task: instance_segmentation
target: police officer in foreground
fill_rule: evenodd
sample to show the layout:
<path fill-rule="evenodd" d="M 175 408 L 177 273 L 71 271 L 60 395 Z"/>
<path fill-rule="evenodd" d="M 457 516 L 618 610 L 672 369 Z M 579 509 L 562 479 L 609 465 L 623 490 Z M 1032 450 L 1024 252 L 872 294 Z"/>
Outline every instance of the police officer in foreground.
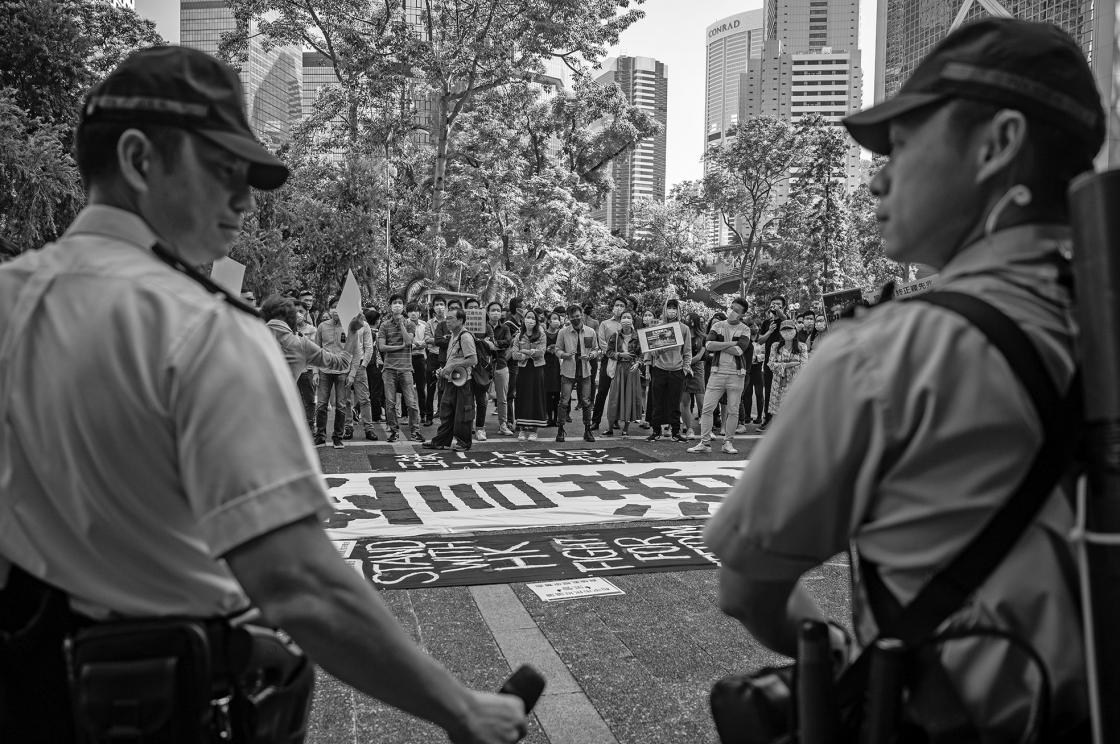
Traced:
<path fill-rule="evenodd" d="M 877 566 L 881 582 L 900 607 L 909 604 L 928 580 L 963 549 L 1022 481 L 1047 433 L 1006 358 L 964 316 L 922 301 L 892 302 L 830 330 L 783 403 L 783 413 L 706 531 L 707 542 L 720 559 L 720 605 L 769 648 L 793 656 L 800 621 L 824 616 L 798 581 L 803 574 L 852 546 L 858 557 Z M 888 257 L 900 262 L 926 264 L 940 270 L 938 289 L 982 298 L 1023 329 L 1059 392 L 1068 391 L 1075 368 L 1066 190 L 1073 176 L 1090 169 L 1104 138 L 1104 115 L 1093 77 L 1078 45 L 1058 27 L 1009 19 L 990 19 L 960 28 L 932 50 L 895 97 L 843 121 L 857 143 L 890 159 L 870 184 Z M 1051 741 L 1085 723 L 1087 712 L 1083 647 L 1066 537 L 1073 523 L 1071 507 L 1058 488 L 994 573 L 949 621 L 954 630 L 973 631 L 985 626 L 1013 635 L 1035 648 L 1049 675 Z M 939 658 L 981 742 L 1020 741 L 1037 695 L 1038 679 L 1022 653 L 997 640 L 974 637 L 945 645 Z M 856 566 L 857 589 L 852 600 L 858 641 L 876 638 L 865 572 Z M 934 741 L 944 735 L 935 719 L 917 721 Z"/>
<path fill-rule="evenodd" d="M 258 680 L 283 667 L 281 646 L 299 658 L 281 634 L 262 646 L 275 665 L 253 667 L 261 630 L 238 617 L 256 607 L 259 625 L 282 628 L 323 669 L 359 690 L 440 726 L 457 742 L 514 742 L 525 730 L 524 706 L 516 697 L 470 690 L 411 641 L 371 586 L 341 559 L 319 522 L 332 508 L 291 377 L 267 326 L 191 269 L 225 255 L 254 199 L 250 188 L 276 189 L 289 173 L 250 133 L 237 72 L 199 51 L 170 46 L 137 51 L 87 95 L 76 135 L 76 155 L 89 203 L 59 241 L 0 266 L 0 588 L 0 739 L 23 742 L 72 740 L 72 707 L 85 730 L 116 731 L 129 740 L 174 721 L 204 721 L 213 734 L 244 729 L 236 716 L 249 702 L 228 689 L 218 670 Z M 60 652 L 64 635 L 69 637 L 74 688 L 67 690 Z M 172 618 L 197 619 L 209 643 L 209 659 L 196 631 Z M 202 712 L 179 710 L 204 694 Z M 298 729 L 301 711 L 279 711 Z M 211 678 L 186 680 L 196 669 L 208 669 Z M 245 436 L 247 420 L 263 436 Z M 165 644 L 138 656 L 138 646 Z M 62 596 L 62 609 L 42 597 Z M 226 697 L 211 702 L 211 688 Z"/>

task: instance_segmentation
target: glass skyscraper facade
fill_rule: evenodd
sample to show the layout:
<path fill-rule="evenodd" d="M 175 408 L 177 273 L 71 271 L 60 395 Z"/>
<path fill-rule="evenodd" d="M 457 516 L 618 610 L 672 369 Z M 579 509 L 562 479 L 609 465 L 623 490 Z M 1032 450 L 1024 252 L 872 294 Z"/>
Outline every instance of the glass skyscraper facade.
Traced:
<path fill-rule="evenodd" d="M 1053 23 L 1069 32 L 1091 59 L 1093 40 L 1093 0 L 877 0 L 877 44 L 875 101 L 879 102 L 895 94 L 923 58 L 957 25 L 993 15 L 1011 16 L 1025 20 Z M 1111 4 L 1099 3 L 1095 3 L 1111 10 Z"/>
<path fill-rule="evenodd" d="M 615 188 L 603 197 L 603 202 L 593 213 L 594 217 L 608 226 L 612 232 L 625 237 L 632 236 L 631 209 L 635 199 L 646 198 L 663 201 L 666 193 L 667 66 L 653 58 L 622 56 L 605 60 L 596 82 L 602 85 L 618 84 L 630 103 L 651 116 L 662 124 L 662 132 L 654 137 L 644 139 L 628 151 L 614 160 L 611 165 Z"/>
<path fill-rule="evenodd" d="M 295 47 L 280 47 L 265 51 L 260 38 L 254 38 L 251 30 L 246 59 L 240 63 L 240 77 L 244 89 L 249 122 L 254 132 L 264 143 L 275 148 L 289 141 L 293 127 L 298 123 L 302 115 L 301 87 L 303 66 L 302 54 Z M 236 26 L 232 12 L 224 0 L 180 0 L 180 43 L 217 56 L 222 34 L 235 30 Z"/>
<path fill-rule="evenodd" d="M 723 18 L 708 26 L 706 30 L 705 128 L 703 149 L 721 142 L 727 131 L 739 121 L 740 111 L 740 98 L 750 59 L 759 57 L 763 48 L 763 10 L 755 10 Z"/>

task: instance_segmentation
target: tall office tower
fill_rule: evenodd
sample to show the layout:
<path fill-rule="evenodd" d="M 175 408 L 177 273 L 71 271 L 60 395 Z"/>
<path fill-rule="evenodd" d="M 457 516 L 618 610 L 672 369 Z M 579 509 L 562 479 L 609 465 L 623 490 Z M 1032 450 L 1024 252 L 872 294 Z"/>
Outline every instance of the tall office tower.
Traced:
<path fill-rule="evenodd" d="M 1049 22 L 1069 32 L 1091 60 L 1093 44 L 1093 5 L 1112 10 L 1112 3 L 1103 3 L 1098 0 L 877 0 L 875 101 L 879 102 L 895 94 L 921 60 L 949 33 L 964 23 L 990 16 L 1015 17 L 1025 20 Z"/>
<path fill-rule="evenodd" d="M 603 202 L 593 213 L 593 217 L 603 222 L 615 233 L 627 237 L 634 235 L 631 223 L 631 206 L 636 199 L 643 197 L 663 201 L 666 194 L 666 146 L 667 68 L 665 64 L 654 59 L 645 57 L 618 56 L 604 60 L 602 71 L 596 80 L 600 85 L 618 84 L 630 103 L 652 116 L 662 124 L 662 132 L 655 137 L 642 140 L 637 146 L 615 159 L 611 166 L 615 188 L 603 197 Z"/>
<path fill-rule="evenodd" d="M 301 88 L 303 63 L 299 49 L 295 47 L 274 48 L 266 53 L 261 39 L 253 34 L 256 29 L 250 29 L 248 46 L 248 57 L 241 65 L 240 77 L 244 90 L 250 126 L 257 137 L 273 148 L 278 147 L 290 139 L 292 128 L 299 122 L 302 113 Z M 233 14 L 225 0 L 180 0 L 180 44 L 213 54 L 217 54 L 222 34 L 236 29 Z"/>
<path fill-rule="evenodd" d="M 741 113 L 741 97 L 745 91 L 749 61 L 760 57 L 763 47 L 763 9 L 741 13 L 717 20 L 706 28 L 705 128 L 702 152 L 723 142 L 729 129 L 739 122 Z M 707 244 L 713 248 L 728 243 L 729 231 L 717 215 L 710 215 L 707 225 Z"/>
<path fill-rule="evenodd" d="M 766 38 L 761 55 L 751 62 L 741 103 L 740 117 L 762 116 L 779 117 L 795 124 L 815 113 L 839 130 L 841 117 L 861 108 L 863 79 L 858 38 L 858 0 L 767 0 L 765 10 Z M 857 188 L 861 181 L 859 146 L 848 140 L 842 180 L 849 191 Z M 787 184 L 780 187 L 779 199 L 786 197 Z M 790 183 L 797 182 L 794 173 Z"/>

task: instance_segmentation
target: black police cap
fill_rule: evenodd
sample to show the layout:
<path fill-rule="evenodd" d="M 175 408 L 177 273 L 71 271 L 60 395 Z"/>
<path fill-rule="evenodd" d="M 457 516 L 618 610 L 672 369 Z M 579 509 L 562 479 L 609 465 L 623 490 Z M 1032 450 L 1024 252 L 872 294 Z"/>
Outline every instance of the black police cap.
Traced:
<path fill-rule="evenodd" d="M 923 60 L 893 98 L 842 120 L 852 137 L 865 148 L 879 154 L 889 154 L 889 123 L 900 116 L 951 98 L 967 98 L 1021 111 L 1026 116 L 1055 126 L 1072 136 L 1070 144 L 1088 158 L 1096 154 L 1105 139 L 1105 117 L 1094 77 L 1080 47 L 1066 32 L 1051 24 L 1029 22 L 1011 18 L 988 18 L 964 26 L 947 36 Z"/>
<path fill-rule="evenodd" d="M 161 46 L 143 49 L 131 54 L 103 81 L 89 92 L 84 103 L 79 126 L 103 122 L 130 124 L 155 124 L 187 129 L 250 163 L 248 178 L 250 186 L 266 191 L 282 186 L 289 174 L 288 168 L 262 145 L 251 132 L 245 112 L 243 89 L 237 71 L 202 51 L 180 46 Z"/>

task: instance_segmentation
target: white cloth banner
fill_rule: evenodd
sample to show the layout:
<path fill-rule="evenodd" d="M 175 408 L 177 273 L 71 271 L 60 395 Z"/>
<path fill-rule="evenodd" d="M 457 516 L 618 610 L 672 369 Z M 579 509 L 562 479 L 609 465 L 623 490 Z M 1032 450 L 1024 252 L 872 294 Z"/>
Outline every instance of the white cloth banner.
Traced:
<path fill-rule="evenodd" d="M 367 472 L 327 476 L 329 493 L 336 510 L 324 522 L 332 540 L 461 533 L 482 530 L 579 525 L 621 521 L 708 518 L 741 474 L 746 461 L 703 461 L 526 468 L 502 468 L 395 473 Z"/>

